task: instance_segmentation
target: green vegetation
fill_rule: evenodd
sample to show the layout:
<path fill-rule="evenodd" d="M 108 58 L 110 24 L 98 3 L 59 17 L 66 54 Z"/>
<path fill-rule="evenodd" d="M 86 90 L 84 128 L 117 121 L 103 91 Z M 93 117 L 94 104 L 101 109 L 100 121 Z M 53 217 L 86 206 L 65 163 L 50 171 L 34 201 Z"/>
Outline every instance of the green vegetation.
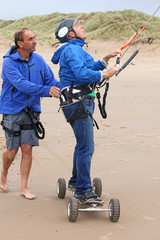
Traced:
<path fill-rule="evenodd" d="M 47 15 L 36 16 L 26 17 L 18 20 L 8 21 L 4 20 L 0 20 L 0 35 L 1 35 L 11 41 L 15 32 L 22 28 L 26 27 L 32 30 L 36 35 L 37 40 L 43 42 L 47 41 L 50 45 L 56 42 L 54 34 L 55 29 L 57 25 L 62 19 L 69 18 L 74 18 L 83 22 L 89 39 L 116 39 L 118 40 L 127 39 L 133 35 L 135 31 L 137 31 L 146 23 L 150 16 L 141 12 L 133 10 L 125 10 L 123 11 L 117 11 L 109 12 L 111 11 L 103 12 L 93 12 L 88 14 L 82 13 L 77 13 L 63 14 L 58 12 Z M 151 21 L 142 35 L 144 37 L 154 36 L 155 39 L 160 39 L 160 17 L 154 17 Z"/>

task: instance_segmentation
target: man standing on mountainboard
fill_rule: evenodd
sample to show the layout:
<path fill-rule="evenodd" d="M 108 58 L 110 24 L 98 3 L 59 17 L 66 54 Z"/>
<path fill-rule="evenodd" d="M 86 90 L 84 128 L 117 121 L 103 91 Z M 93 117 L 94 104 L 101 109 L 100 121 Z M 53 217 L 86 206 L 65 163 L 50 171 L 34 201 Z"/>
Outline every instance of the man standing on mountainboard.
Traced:
<path fill-rule="evenodd" d="M 75 189 L 74 196 L 82 202 L 85 201 L 97 201 L 101 202 L 97 195 L 91 190 L 91 185 L 90 170 L 92 155 L 94 151 L 93 122 L 92 116 L 94 111 L 94 97 L 95 99 L 94 87 L 95 83 L 100 83 L 103 79 L 112 77 L 119 68 L 116 66 L 107 71 L 103 71 L 108 64 L 109 59 L 115 57 L 122 52 L 119 50 L 115 50 L 98 61 L 95 62 L 91 55 L 90 55 L 82 48 L 85 43 L 87 36 L 86 32 L 84 31 L 84 27 L 73 19 L 65 19 L 59 23 L 55 31 L 56 38 L 62 43 L 52 57 L 52 62 L 55 64 L 60 63 L 59 76 L 60 77 L 61 89 L 60 105 L 67 120 L 72 126 L 76 139 L 76 144 L 73 159 L 73 167 L 72 176 L 68 184 L 69 188 Z"/>
<path fill-rule="evenodd" d="M 21 195 L 28 199 L 34 199 L 37 197 L 30 192 L 27 185 L 32 163 L 32 147 L 40 145 L 38 139 L 39 138 L 38 132 L 42 133 L 44 129 L 41 126 L 39 121 L 41 109 L 40 102 L 40 97 L 54 97 L 58 98 L 60 95 L 59 89 L 60 83 L 55 79 L 51 70 L 42 57 L 34 52 L 36 49 L 36 42 L 34 33 L 28 29 L 25 28 L 15 33 L 14 38 L 16 46 L 13 46 L 4 57 L 1 76 L 3 80 L 0 98 L 0 113 L 3 114 L 2 126 L 5 132 L 7 149 L 3 154 L 3 164 L 1 172 L 0 189 L 7 192 L 8 188 L 7 179 L 8 170 L 14 160 L 20 146 L 22 155 L 21 162 L 21 184 L 20 195 Z"/>

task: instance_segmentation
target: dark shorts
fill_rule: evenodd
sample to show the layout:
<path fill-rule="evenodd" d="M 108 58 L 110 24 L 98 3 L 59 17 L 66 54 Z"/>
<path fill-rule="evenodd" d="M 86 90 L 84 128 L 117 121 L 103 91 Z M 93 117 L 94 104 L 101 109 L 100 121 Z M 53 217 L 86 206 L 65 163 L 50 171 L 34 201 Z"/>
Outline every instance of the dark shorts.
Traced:
<path fill-rule="evenodd" d="M 11 131 L 21 131 L 19 136 L 13 136 L 9 134 L 5 131 L 6 141 L 6 145 L 8 150 L 18 149 L 19 148 L 21 144 L 28 144 L 34 146 L 39 146 L 39 141 L 33 129 L 29 130 L 20 130 L 20 125 L 23 124 L 31 124 L 30 120 L 25 111 L 22 111 L 18 114 L 13 114 L 15 115 L 9 114 L 4 114 L 3 117 L 4 126 L 7 128 L 13 130 Z"/>

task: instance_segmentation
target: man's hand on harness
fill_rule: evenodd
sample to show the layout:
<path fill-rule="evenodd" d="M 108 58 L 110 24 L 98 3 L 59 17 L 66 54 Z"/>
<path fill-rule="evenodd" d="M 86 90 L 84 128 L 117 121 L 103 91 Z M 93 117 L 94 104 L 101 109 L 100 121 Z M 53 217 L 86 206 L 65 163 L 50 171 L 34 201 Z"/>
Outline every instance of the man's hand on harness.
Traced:
<path fill-rule="evenodd" d="M 50 88 L 49 95 L 53 97 L 58 98 L 60 97 L 60 89 L 57 87 L 53 86 Z"/>

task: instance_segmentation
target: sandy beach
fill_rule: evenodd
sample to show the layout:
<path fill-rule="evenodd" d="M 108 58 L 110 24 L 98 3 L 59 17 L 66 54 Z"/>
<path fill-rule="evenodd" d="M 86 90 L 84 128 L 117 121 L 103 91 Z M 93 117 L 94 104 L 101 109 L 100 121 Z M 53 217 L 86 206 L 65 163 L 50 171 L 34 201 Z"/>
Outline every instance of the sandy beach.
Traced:
<path fill-rule="evenodd" d="M 58 178 L 63 177 L 67 183 L 71 175 L 72 165 L 72 157 L 75 141 L 73 133 L 70 126 L 65 120 L 61 110 L 58 114 L 59 103 L 59 99 L 47 98 L 42 98 L 42 110 L 41 119 L 46 131 L 46 136 L 44 140 L 40 140 L 40 146 L 35 148 L 33 152 L 33 164 L 30 176 L 29 187 L 36 195 L 38 199 L 31 201 L 19 196 L 20 178 L 20 165 L 21 155 L 20 151 L 10 169 L 8 177 L 9 187 L 9 193 L 4 193 L 0 192 L 0 239 L 3 240 L 62 240 L 66 239 L 75 240 L 86 240 L 90 239 L 95 240 L 160 240 L 160 206 L 159 202 L 160 196 L 160 164 L 160 41 L 155 40 L 151 45 L 143 44 L 143 47 L 137 56 L 129 66 L 117 76 L 110 79 L 110 87 L 107 100 L 107 107 L 108 119 L 103 119 L 99 112 L 97 99 L 95 102 L 95 110 L 94 117 L 99 124 L 100 130 L 94 129 L 95 139 L 95 152 L 93 158 L 91 171 L 92 179 L 96 177 L 101 178 L 103 185 L 102 198 L 105 202 L 103 207 L 108 209 L 108 205 L 111 198 L 118 198 L 120 202 L 121 210 L 120 220 L 115 224 L 109 220 L 108 213 L 90 213 L 80 212 L 77 221 L 74 223 L 69 222 L 67 218 L 67 205 L 69 200 L 72 195 L 71 192 L 67 192 L 65 199 L 57 199 L 56 186 Z M 87 50 L 96 60 L 114 49 L 119 47 L 123 44 L 110 41 L 91 41 Z M 53 71 L 58 79 L 58 66 L 54 66 L 50 60 L 56 48 L 38 44 L 36 52 L 42 55 Z M 0 73 L 2 65 L 2 56 L 9 50 L 10 46 L 0 38 Z M 0 160 L 5 150 L 5 142 L 4 133 L 0 127 Z M 133 53 L 135 49 L 142 46 L 139 44 L 129 50 L 123 59 L 122 63 Z M 110 61 L 109 68 L 115 64 L 115 59 Z M 2 166 L 2 159 L 0 161 L 0 170 Z"/>

